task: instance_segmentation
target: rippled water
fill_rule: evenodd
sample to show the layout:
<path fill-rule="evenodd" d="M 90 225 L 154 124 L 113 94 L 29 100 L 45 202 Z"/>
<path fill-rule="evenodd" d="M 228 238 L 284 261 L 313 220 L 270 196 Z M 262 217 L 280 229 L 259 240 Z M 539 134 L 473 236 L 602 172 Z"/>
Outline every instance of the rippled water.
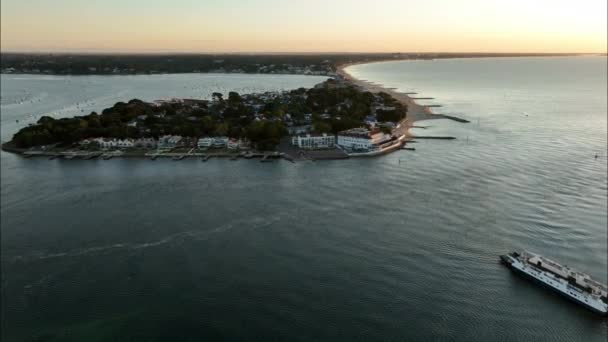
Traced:
<path fill-rule="evenodd" d="M 384 63 L 355 66 L 349 71 L 361 78 L 435 97 L 443 112 L 457 114 L 473 121 L 467 125 L 445 120 L 421 122 L 417 134 L 456 135 L 456 141 L 419 141 L 415 152 L 404 151 L 378 158 L 302 163 L 239 161 L 101 160 L 93 161 L 24 159 L 2 152 L 2 337 L 43 336 L 77 340 L 124 338 L 155 340 L 241 338 L 257 335 L 264 339 L 317 340 L 498 340 L 605 341 L 607 321 L 519 278 L 498 264 L 498 255 L 517 248 L 540 252 L 586 271 L 605 282 L 607 277 L 606 58 L 540 58 L 536 59 L 487 59 Z M 19 84 L 2 75 L 2 139 L 13 132 L 4 126 L 15 118 L 51 110 L 8 105 L 5 86 Z M 166 92 L 180 96 L 180 82 L 150 86 L 151 97 Z M 277 77 L 278 87 L 310 86 L 318 80 Z M 62 92 L 42 82 L 32 82 L 33 97 Z M 119 93 L 132 78 L 114 78 L 107 94 Z M 73 88 L 66 88 L 61 108 L 90 97 L 73 98 Z M 217 75 L 223 89 L 243 88 Z M 265 79 L 253 78 L 253 84 L 267 84 Z"/>

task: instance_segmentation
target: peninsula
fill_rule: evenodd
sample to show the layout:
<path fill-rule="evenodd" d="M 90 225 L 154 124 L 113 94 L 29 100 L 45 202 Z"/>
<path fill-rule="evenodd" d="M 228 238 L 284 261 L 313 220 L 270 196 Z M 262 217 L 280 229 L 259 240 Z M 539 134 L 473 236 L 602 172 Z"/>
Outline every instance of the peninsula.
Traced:
<path fill-rule="evenodd" d="M 37 123 L 23 128 L 1 147 L 5 150 L 27 156 L 47 156 L 51 158 L 84 159 L 122 157 L 172 157 L 179 160 L 188 157 L 201 157 L 205 160 L 212 156 L 241 157 L 285 157 L 290 160 L 303 159 L 338 159 L 351 157 L 380 155 L 402 148 L 411 137 L 408 130 L 419 120 L 446 118 L 467 122 L 460 119 L 432 113 L 429 107 L 418 104 L 408 95 L 355 79 L 345 71 L 345 67 L 337 67 L 336 76 L 310 89 L 302 88 L 290 91 L 255 94 L 213 93 L 212 100 L 184 99 L 161 100 L 149 102 L 134 99 L 126 103 L 119 102 L 99 113 L 93 112 L 85 116 L 58 119 L 48 116 L 41 117 Z"/>

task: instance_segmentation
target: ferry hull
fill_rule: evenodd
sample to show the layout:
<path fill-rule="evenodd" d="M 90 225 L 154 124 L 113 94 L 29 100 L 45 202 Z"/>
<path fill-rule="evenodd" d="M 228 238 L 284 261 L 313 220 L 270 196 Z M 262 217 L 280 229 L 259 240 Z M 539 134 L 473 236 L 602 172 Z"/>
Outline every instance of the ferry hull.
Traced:
<path fill-rule="evenodd" d="M 558 294 L 562 297 L 567 299 L 572 302 L 578 304 L 591 311 L 597 314 L 604 316 L 608 316 L 608 312 L 601 311 L 582 302 L 568 295 L 553 287 L 548 285 L 540 280 L 521 270 L 516 267 L 513 267 L 511 263 L 508 260 L 508 258 L 503 258 L 501 255 L 501 261 L 511 270 L 516 274 L 521 276 L 526 279 L 530 280 L 542 286 L 543 287 L 551 290 L 551 292 Z"/>

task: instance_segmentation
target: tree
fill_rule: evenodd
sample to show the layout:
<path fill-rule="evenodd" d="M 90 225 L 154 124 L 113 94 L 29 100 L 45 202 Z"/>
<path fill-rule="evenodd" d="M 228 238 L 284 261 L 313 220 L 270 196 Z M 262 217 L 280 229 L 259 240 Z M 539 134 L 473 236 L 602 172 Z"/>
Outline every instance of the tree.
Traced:
<path fill-rule="evenodd" d="M 237 92 L 232 91 L 228 93 L 230 94 L 229 95 L 228 99 L 229 105 L 233 106 L 237 106 L 241 104 L 242 103 L 242 99 L 241 97 Z"/>
<path fill-rule="evenodd" d="M 215 101 L 223 102 L 223 94 L 218 92 L 213 92 L 212 95 L 212 99 Z"/>

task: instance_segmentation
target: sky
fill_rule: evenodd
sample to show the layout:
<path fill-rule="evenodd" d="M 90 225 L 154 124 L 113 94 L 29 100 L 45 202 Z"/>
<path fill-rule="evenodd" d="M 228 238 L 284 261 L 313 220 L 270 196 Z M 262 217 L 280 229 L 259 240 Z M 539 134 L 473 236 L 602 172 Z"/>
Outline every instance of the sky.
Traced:
<path fill-rule="evenodd" d="M 607 0 L 332 0 L 111 0 L 95 1 L 69 0 L 1 0 L 1 51 L 46 52 L 227 52 L 431 52 L 576 52 L 605 53 L 607 49 Z"/>

